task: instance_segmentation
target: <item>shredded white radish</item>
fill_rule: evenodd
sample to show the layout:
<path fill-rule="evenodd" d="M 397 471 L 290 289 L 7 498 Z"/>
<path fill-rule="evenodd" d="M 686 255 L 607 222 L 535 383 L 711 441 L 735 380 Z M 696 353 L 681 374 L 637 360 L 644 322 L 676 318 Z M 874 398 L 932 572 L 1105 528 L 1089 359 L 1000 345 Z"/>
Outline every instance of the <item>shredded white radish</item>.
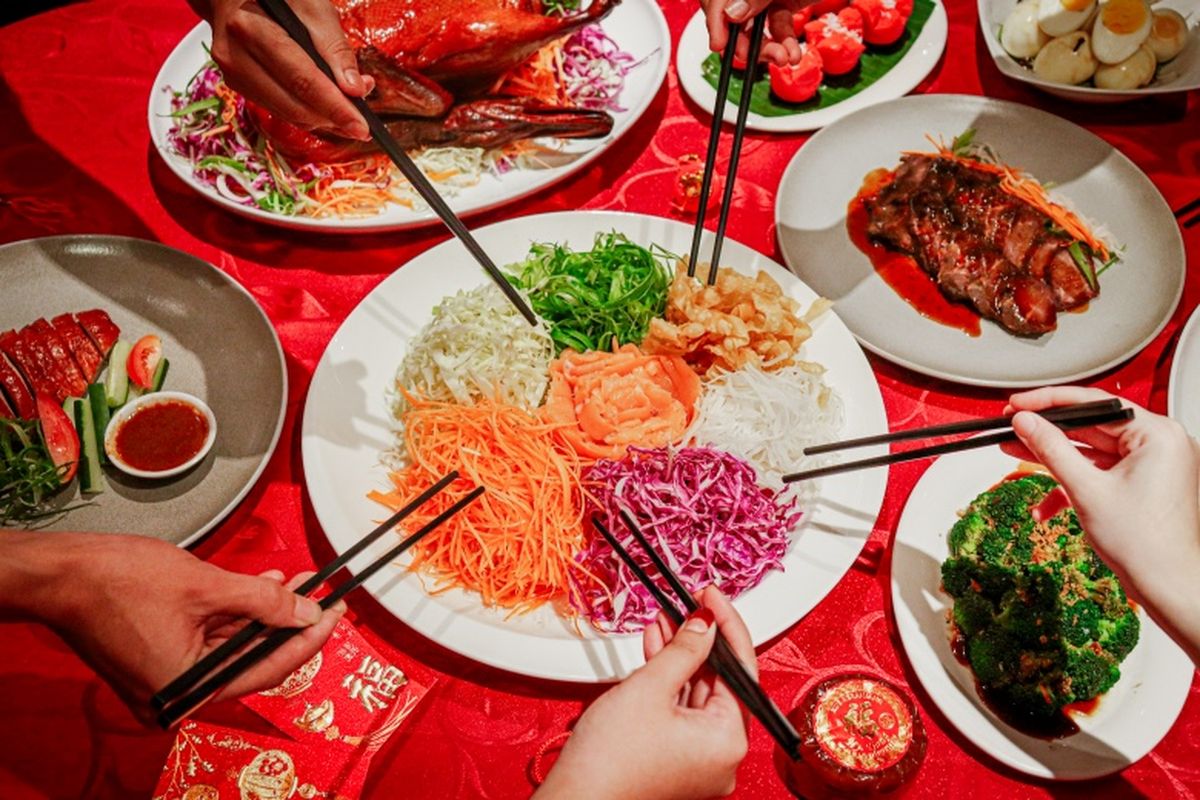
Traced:
<path fill-rule="evenodd" d="M 835 439 L 844 422 L 841 399 L 823 381 L 823 367 L 810 363 L 799 363 L 769 373 L 754 363 L 735 371 L 721 374 L 706 383 L 698 404 L 695 421 L 683 437 L 685 443 L 717 447 L 745 459 L 758 470 L 761 483 L 768 488 L 792 492 L 805 507 L 815 499 L 816 491 L 813 481 L 784 485 L 782 475 L 831 463 L 832 456 L 804 456 L 803 447 Z"/>
<path fill-rule="evenodd" d="M 389 405 L 397 424 L 409 405 L 401 390 L 429 399 L 467 404 L 483 396 L 493 397 L 506 404 L 532 410 L 541 404 L 549 382 L 549 364 L 553 357 L 553 343 L 545 324 L 539 317 L 537 326 L 530 326 L 496 285 L 491 283 L 444 298 L 434 309 L 432 319 L 408 345 L 406 354 L 397 372 L 393 389 L 389 394 Z"/>

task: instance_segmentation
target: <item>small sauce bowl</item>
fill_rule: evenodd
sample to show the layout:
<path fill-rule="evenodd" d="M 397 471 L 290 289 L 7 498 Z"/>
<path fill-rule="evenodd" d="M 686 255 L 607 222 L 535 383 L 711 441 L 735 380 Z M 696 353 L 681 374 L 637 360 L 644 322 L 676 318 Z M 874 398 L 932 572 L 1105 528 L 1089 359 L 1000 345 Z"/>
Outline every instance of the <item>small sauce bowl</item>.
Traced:
<path fill-rule="evenodd" d="M 216 417 L 205 402 L 189 394 L 171 391 L 161 391 L 144 395 L 126 404 L 113 415 L 104 437 L 105 451 L 112 464 L 125 473 L 139 478 L 158 479 L 176 476 L 190 469 L 204 459 L 214 444 L 217 431 Z M 133 441 L 128 441 L 129 436 L 137 436 Z"/>

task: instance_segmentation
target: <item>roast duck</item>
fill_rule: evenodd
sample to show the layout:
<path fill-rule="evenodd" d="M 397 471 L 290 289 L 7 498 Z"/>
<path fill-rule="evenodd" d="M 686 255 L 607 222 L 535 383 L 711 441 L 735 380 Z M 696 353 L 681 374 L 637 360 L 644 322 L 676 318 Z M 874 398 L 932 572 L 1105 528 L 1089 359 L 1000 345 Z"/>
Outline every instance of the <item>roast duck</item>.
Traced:
<path fill-rule="evenodd" d="M 602 137 L 611 131 L 613 118 L 605 111 L 558 107 L 530 98 L 499 96 L 493 93 L 500 79 L 544 46 L 606 16 L 620 0 L 594 0 L 584 9 L 562 15 L 543 15 L 538 0 L 333 0 L 362 71 L 375 78 L 376 86 L 366 100 L 387 121 L 390 132 L 404 148 L 439 145 L 496 148 L 523 139 L 545 136 L 568 138 Z M 287 156 L 308 161 L 344 161 L 372 151 L 375 145 L 305 131 L 248 102 L 249 113 L 275 147 Z"/>

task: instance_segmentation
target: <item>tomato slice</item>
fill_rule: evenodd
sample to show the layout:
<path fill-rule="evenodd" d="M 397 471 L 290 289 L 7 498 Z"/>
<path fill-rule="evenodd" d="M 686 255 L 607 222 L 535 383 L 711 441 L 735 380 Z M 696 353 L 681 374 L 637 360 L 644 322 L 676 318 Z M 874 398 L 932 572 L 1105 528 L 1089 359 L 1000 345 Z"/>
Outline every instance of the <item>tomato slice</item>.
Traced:
<path fill-rule="evenodd" d="M 156 335 L 151 334 L 142 337 L 132 348 L 128 357 L 126 367 L 130 379 L 136 385 L 145 389 L 151 388 L 154 374 L 162 357 L 162 344 L 160 338 Z"/>
<path fill-rule="evenodd" d="M 80 454 L 80 440 L 73 423 L 60 405 L 52 398 L 39 394 L 35 397 L 42 438 L 52 461 L 60 470 L 60 483 L 66 485 L 73 479 L 77 472 Z"/>

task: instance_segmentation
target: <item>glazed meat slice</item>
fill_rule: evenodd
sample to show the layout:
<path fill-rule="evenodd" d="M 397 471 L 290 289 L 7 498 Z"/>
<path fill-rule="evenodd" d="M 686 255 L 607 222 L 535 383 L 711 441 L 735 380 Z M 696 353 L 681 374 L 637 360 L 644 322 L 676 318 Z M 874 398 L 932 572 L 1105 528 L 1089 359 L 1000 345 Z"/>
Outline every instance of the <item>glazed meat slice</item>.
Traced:
<path fill-rule="evenodd" d="M 91 339 L 70 314 L 63 314 L 52 318 L 51 323 L 55 330 L 66 345 L 81 374 L 88 383 L 93 383 L 100 372 L 104 358 Z"/>
<path fill-rule="evenodd" d="M 26 351 L 36 363 L 40 378 L 49 382 L 48 391 L 39 387 L 38 392 L 52 397 L 60 404 L 73 395 L 73 384 L 60 360 L 54 354 L 52 345 L 42 332 L 34 330 L 32 326 L 27 326 L 20 333 Z M 36 380 L 27 374 L 32 384 Z"/>
<path fill-rule="evenodd" d="M 92 340 L 103 357 L 106 357 L 119 337 L 120 330 L 105 311 L 97 309 L 75 313 L 75 319 Z"/>
<path fill-rule="evenodd" d="M 53 363 L 55 377 L 59 383 L 60 393 L 65 393 L 65 397 L 80 397 L 86 394 L 89 381 L 84 378 L 73 357 L 68 346 L 52 325 L 43 318 L 40 318 L 26 328 L 30 336 L 36 337 L 40 345 L 48 354 Z"/>
<path fill-rule="evenodd" d="M 17 415 L 5 398 L 4 392 L 0 389 L 0 420 L 6 419 L 10 420 L 18 417 Z"/>
<path fill-rule="evenodd" d="M 34 352 L 24 332 L 10 332 L 0 335 L 0 352 L 7 356 L 35 394 L 58 399 L 58 388 L 52 375 L 46 372 L 44 365 Z M 57 401 L 62 403 L 63 398 Z"/>
<path fill-rule="evenodd" d="M 1074 240 L 1056 228 L 1042 211 L 1002 190 L 998 176 L 956 160 L 920 155 L 905 155 L 891 182 L 865 204 L 869 215 L 868 235 L 890 248 L 912 256 L 919 266 L 934 278 L 944 295 L 973 306 L 979 313 L 1018 335 L 1036 336 L 1056 329 L 1057 313 L 1081 307 L 1097 294 L 1082 276 L 1068 250 Z"/>
<path fill-rule="evenodd" d="M 36 407 L 32 391 L 27 383 L 18 370 L 3 352 L 5 348 L 17 334 L 10 330 L 0 334 L 0 395 L 5 397 L 9 406 L 15 411 L 18 417 L 26 419 L 34 418 L 36 412 Z"/>

